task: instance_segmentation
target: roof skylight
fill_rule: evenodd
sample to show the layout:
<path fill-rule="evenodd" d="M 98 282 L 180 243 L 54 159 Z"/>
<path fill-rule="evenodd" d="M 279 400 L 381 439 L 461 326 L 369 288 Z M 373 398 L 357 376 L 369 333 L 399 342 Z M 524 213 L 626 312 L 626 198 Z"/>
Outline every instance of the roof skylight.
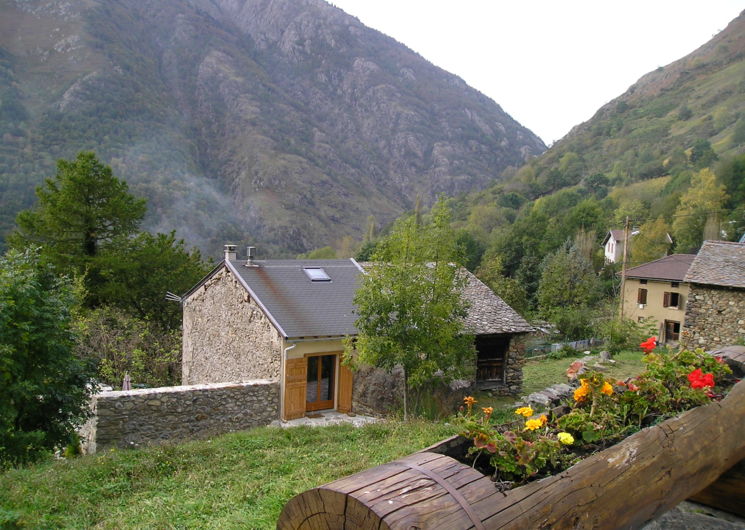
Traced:
<path fill-rule="evenodd" d="M 304 267 L 304 271 L 310 280 L 314 282 L 330 282 L 331 280 L 330 276 L 326 273 L 324 269 L 319 267 Z"/>

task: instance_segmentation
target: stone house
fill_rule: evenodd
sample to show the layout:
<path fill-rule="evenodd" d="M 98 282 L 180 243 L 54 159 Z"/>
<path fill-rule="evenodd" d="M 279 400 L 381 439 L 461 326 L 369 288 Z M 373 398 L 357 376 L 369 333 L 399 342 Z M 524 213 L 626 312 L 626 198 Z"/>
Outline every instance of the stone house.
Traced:
<path fill-rule="evenodd" d="M 301 417 L 310 411 L 333 409 L 348 413 L 354 408 L 369 410 L 358 395 L 353 398 L 353 387 L 364 385 L 362 372 L 355 374 L 341 364 L 344 337 L 356 335 L 353 299 L 363 267 L 352 259 L 340 260 L 237 260 L 234 246 L 226 245 L 225 259 L 182 297 L 183 323 L 182 384 L 187 385 L 261 379 L 272 379 L 280 382 L 280 417 L 285 420 Z M 521 391 L 524 348 L 521 337 L 533 329 L 526 321 L 473 275 L 469 273 L 464 295 L 471 306 L 466 321 L 467 329 L 476 335 L 477 381 L 505 393 L 517 394 Z"/>
<path fill-rule="evenodd" d="M 683 280 L 696 255 L 691 254 L 674 254 L 660 259 L 627 269 L 623 292 L 623 313 L 626 318 L 656 325 L 658 340 L 665 343 L 677 343 L 680 339 L 680 334 L 685 321 L 685 310 L 689 296 L 689 285 Z"/>
<path fill-rule="evenodd" d="M 689 301 L 687 305 L 684 331 L 685 341 L 691 347 L 699 347 L 710 349 L 728 345 L 745 344 L 745 244 L 741 243 L 717 241 L 705 241 L 688 270 L 684 280 L 690 284 Z"/>

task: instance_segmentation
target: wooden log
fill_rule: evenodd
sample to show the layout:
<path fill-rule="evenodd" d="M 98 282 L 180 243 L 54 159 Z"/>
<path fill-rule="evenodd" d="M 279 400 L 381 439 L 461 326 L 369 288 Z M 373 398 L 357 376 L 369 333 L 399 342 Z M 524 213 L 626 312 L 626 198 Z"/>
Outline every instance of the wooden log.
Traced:
<path fill-rule="evenodd" d="M 688 500 L 702 504 L 721 510 L 745 517 L 745 460 L 742 460 L 722 475 L 714 482 L 706 488 L 689 498 Z"/>
<path fill-rule="evenodd" d="M 716 480 L 723 472 L 745 458 L 745 381 L 736 384 L 724 399 L 686 412 L 659 425 L 644 429 L 612 447 L 589 457 L 564 472 L 503 493 L 498 491 L 488 477 L 447 456 L 430 452 L 422 452 L 373 468 L 302 493 L 288 502 L 278 521 L 279 529 L 353 528 L 390 529 L 458 529 L 477 528 L 500 529 L 549 528 L 634 528 L 654 519 Z"/>

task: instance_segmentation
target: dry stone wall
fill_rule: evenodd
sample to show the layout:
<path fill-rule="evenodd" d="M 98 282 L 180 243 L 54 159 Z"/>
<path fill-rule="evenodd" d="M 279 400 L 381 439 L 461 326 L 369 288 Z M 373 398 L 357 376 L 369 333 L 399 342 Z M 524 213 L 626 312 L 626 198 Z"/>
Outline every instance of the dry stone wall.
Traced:
<path fill-rule="evenodd" d="M 140 390 L 103 392 L 94 396 L 91 403 L 93 415 L 81 431 L 84 452 L 91 453 L 112 448 L 131 448 L 168 442 L 194 439 L 266 425 L 279 418 L 279 382 L 267 380 L 256 380 L 240 383 L 228 383 L 170 387 Z"/>
<path fill-rule="evenodd" d="M 201 286 L 183 302 L 183 333 L 182 384 L 199 384 L 262 378 L 279 379 L 283 340 L 268 318 L 235 277 L 224 267 Z"/>
<path fill-rule="evenodd" d="M 745 289 L 724 288 L 692 284 L 686 310 L 685 322 L 681 341 L 688 347 L 700 347 L 706 350 L 728 345 L 741 344 L 745 343 Z"/>

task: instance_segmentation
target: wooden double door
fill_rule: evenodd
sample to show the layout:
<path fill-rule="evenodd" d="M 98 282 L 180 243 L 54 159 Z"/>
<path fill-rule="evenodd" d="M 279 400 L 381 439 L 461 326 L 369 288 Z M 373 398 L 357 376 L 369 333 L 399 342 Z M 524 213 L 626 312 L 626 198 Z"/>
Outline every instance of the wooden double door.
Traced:
<path fill-rule="evenodd" d="M 341 352 L 309 354 L 302 358 L 288 359 L 286 365 L 284 410 L 282 415 L 285 420 L 302 417 L 307 412 L 336 408 L 340 412 L 350 412 L 352 399 L 352 376 L 351 371 L 340 363 Z"/>

